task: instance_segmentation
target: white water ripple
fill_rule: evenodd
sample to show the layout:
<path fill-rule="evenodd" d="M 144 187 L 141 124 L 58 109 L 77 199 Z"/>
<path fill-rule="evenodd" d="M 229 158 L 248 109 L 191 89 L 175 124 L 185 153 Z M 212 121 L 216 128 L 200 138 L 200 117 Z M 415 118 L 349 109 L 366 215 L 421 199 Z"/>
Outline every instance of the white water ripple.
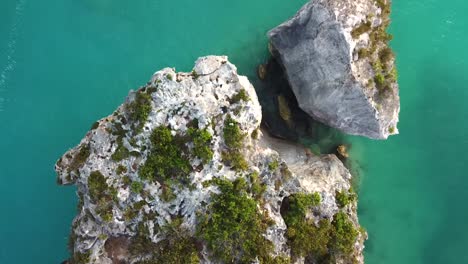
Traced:
<path fill-rule="evenodd" d="M 15 69 L 16 63 L 15 56 L 16 46 L 18 35 L 18 28 L 22 18 L 23 14 L 24 7 L 26 3 L 26 0 L 17 0 L 15 8 L 15 15 L 12 26 L 10 31 L 9 36 L 6 52 L 6 65 L 1 68 L 0 75 L 0 113 L 4 108 L 4 104 L 6 100 L 5 98 L 1 97 L 1 93 L 5 93 L 8 79 L 11 73 Z"/>

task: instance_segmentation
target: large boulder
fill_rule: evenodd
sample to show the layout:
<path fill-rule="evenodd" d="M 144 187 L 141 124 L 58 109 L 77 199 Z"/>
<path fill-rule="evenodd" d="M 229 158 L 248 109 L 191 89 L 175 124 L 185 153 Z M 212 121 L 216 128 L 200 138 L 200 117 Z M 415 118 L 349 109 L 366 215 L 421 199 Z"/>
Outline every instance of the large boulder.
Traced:
<path fill-rule="evenodd" d="M 301 108 L 315 119 L 349 134 L 364 136 L 375 139 L 386 139 L 389 135 L 398 133 L 397 125 L 400 106 L 393 51 L 387 46 L 391 36 L 386 33 L 390 4 L 389 0 L 312 0 L 300 9 L 294 17 L 268 32 L 272 54 L 282 65 Z"/>

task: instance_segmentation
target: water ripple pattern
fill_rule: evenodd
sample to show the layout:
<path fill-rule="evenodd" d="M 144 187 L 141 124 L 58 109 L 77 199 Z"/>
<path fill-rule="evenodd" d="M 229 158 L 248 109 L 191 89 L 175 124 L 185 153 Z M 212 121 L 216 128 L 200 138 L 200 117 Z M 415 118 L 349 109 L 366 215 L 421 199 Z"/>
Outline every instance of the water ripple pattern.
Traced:
<path fill-rule="evenodd" d="M 0 112 L 4 111 L 4 104 L 6 100 L 1 94 L 5 92 L 7 84 L 8 78 L 12 71 L 15 69 L 16 61 L 14 57 L 16 49 L 16 45 L 18 36 L 18 28 L 21 21 L 26 0 L 17 0 L 15 8 L 15 15 L 13 23 L 9 34 L 9 38 L 5 55 L 6 55 L 6 65 L 1 68 L 0 76 Z"/>

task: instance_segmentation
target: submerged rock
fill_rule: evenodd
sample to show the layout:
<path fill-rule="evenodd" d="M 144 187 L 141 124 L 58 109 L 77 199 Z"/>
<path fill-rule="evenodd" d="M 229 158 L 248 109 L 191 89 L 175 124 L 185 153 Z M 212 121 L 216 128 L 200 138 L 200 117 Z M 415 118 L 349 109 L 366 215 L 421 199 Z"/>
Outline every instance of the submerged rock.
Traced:
<path fill-rule="evenodd" d="M 392 37 L 385 32 L 389 22 L 390 0 L 355 0 L 351 1 L 331 0 L 312 0 L 302 7 L 294 17 L 269 32 L 272 53 L 283 66 L 292 89 L 296 96 L 300 107 L 315 119 L 325 124 L 339 129 L 348 134 L 360 135 L 376 139 L 386 139 L 389 135 L 399 133 L 396 127 L 400 107 L 399 102 L 398 87 L 393 53 L 387 43 Z"/>
<path fill-rule="evenodd" d="M 267 72 L 266 67 L 266 65 L 264 64 L 260 64 L 259 66 L 258 64 L 257 70 L 257 74 L 260 80 L 265 80 Z"/>
<path fill-rule="evenodd" d="M 239 76 L 235 66 L 227 61 L 227 57 L 208 56 L 198 59 L 191 73 L 176 72 L 171 67 L 156 72 L 149 83 L 137 91 L 131 91 L 125 102 L 111 115 L 97 122 L 77 146 L 63 155 L 55 166 L 60 184 L 76 184 L 80 201 L 70 237 L 71 263 L 314 263 L 325 260 L 338 263 L 363 263 L 363 243 L 367 236 L 359 227 L 356 211 L 357 202 L 351 190 L 351 174 L 335 155 L 316 156 L 301 146 L 268 137 L 260 132 L 261 109 L 254 89 L 245 76 Z"/>
<path fill-rule="evenodd" d="M 348 155 L 347 147 L 344 145 L 340 145 L 337 147 L 337 151 L 338 155 L 342 157 L 343 158 L 349 158 L 349 153 Z"/>

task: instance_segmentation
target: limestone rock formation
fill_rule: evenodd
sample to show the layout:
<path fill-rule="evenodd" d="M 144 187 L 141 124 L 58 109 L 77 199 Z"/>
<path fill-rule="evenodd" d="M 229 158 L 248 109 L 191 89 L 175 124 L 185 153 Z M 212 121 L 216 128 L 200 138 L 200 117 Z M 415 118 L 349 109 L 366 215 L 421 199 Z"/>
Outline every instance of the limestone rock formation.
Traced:
<path fill-rule="evenodd" d="M 59 184 L 76 184 L 79 198 L 78 213 L 73 222 L 69 245 L 72 255 L 68 263 L 314 263 L 325 260 L 340 263 L 363 263 L 363 243 L 367 236 L 359 227 L 356 211 L 356 200 L 350 185 L 351 175 L 335 155 L 315 156 L 303 147 L 268 137 L 260 131 L 261 109 L 254 89 L 245 76 L 239 76 L 235 66 L 222 56 L 210 56 L 198 59 L 191 73 L 176 72 L 169 67 L 157 72 L 146 85 L 137 91 L 131 91 L 126 100 L 113 114 L 98 121 L 76 147 L 64 154 L 56 164 Z"/>
<path fill-rule="evenodd" d="M 312 0 L 302 7 L 294 17 L 268 32 L 273 56 L 282 64 L 292 89 L 296 96 L 300 107 L 315 119 L 349 134 L 360 135 L 375 139 L 385 139 L 390 135 L 398 133 L 397 125 L 400 106 L 394 55 L 388 45 L 391 36 L 385 32 L 389 22 L 390 0 Z"/>

